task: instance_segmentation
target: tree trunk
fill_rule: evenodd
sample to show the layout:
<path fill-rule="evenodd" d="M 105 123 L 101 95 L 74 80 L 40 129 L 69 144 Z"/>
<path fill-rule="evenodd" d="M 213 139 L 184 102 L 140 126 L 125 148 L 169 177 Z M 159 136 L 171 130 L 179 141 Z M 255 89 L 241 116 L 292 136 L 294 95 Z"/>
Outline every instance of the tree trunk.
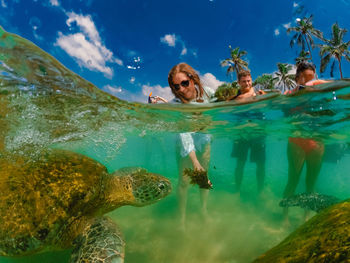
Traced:
<path fill-rule="evenodd" d="M 238 82 L 239 68 L 237 65 L 237 64 L 235 64 L 235 67 L 237 79 Z"/>
<path fill-rule="evenodd" d="M 311 48 L 309 43 L 305 35 L 304 36 L 304 37 L 306 41 L 309 51 L 311 61 L 313 62 Z"/>
<path fill-rule="evenodd" d="M 343 77 L 341 65 L 341 58 L 337 57 L 338 63 L 339 63 L 339 67 L 340 75 L 341 79 L 343 79 Z"/>

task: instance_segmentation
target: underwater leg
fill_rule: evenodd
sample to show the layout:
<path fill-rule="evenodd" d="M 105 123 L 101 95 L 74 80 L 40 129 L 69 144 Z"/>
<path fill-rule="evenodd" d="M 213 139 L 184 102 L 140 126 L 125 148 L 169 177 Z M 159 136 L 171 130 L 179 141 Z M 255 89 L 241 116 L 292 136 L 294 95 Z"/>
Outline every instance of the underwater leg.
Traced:
<path fill-rule="evenodd" d="M 323 143 L 318 143 L 316 147 L 306 155 L 306 164 L 307 168 L 305 181 L 306 185 L 306 193 L 310 193 L 314 192 L 317 179 L 321 169 L 323 156 L 324 154 L 324 147 Z M 310 211 L 309 209 L 305 209 L 304 217 L 304 221 L 308 220 L 310 216 Z"/>
<path fill-rule="evenodd" d="M 305 160 L 305 152 L 297 145 L 289 141 L 288 144 L 287 148 L 288 166 L 288 181 L 283 194 L 283 198 L 287 198 L 293 195 L 294 194 L 300 178 L 302 170 Z M 284 207 L 286 208 L 283 208 L 283 214 L 284 220 L 286 225 L 289 225 L 288 214 L 288 207 Z"/>

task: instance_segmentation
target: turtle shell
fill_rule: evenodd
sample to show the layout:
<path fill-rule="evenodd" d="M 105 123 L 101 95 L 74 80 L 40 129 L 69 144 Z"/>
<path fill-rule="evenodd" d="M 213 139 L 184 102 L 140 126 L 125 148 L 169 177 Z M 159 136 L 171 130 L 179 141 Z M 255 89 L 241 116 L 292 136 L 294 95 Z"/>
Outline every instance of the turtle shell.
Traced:
<path fill-rule="evenodd" d="M 0 255 L 16 255 L 32 253 L 42 249 L 46 245 L 52 243 L 59 233 L 79 216 L 93 213 L 99 204 L 100 193 L 103 189 L 103 182 L 108 175 L 106 168 L 98 162 L 86 156 L 72 152 L 54 149 L 46 151 L 34 158 L 6 155 L 0 157 Z"/>

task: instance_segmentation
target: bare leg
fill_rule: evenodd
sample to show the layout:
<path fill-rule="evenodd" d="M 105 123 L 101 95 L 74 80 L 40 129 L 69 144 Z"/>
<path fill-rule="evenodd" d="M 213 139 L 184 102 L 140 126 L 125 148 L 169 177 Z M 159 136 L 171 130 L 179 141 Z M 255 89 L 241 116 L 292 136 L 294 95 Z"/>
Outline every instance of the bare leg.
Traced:
<path fill-rule="evenodd" d="M 180 221 L 181 227 L 184 228 L 185 226 L 186 216 L 187 196 L 189 184 L 189 180 L 187 177 L 183 176 L 183 169 L 180 164 L 179 175 L 178 192 L 177 190 L 179 206 Z"/>
<path fill-rule="evenodd" d="M 256 168 L 257 186 L 257 191 L 259 196 L 260 196 L 264 186 L 265 170 L 265 163 L 264 161 L 262 162 L 257 162 L 256 164 Z"/>
<path fill-rule="evenodd" d="M 200 194 L 201 208 L 201 212 L 204 219 L 205 220 L 209 219 L 208 218 L 207 207 L 207 203 L 209 194 L 209 190 L 207 189 L 200 189 Z M 207 144 L 205 147 L 203 154 L 202 154 L 198 156 L 203 167 L 207 172 L 209 168 L 210 156 L 210 152 L 211 148 L 210 144 Z"/>
<path fill-rule="evenodd" d="M 306 158 L 307 171 L 306 176 L 306 192 L 309 193 L 313 192 L 314 190 L 317 179 L 322 165 L 322 160 L 324 152 L 324 145 L 320 144 L 318 148 L 316 148 L 307 155 Z"/>
<path fill-rule="evenodd" d="M 314 192 L 315 188 L 315 186 L 322 164 L 322 160 L 324 153 L 324 146 L 322 143 L 318 143 L 318 147 L 313 150 L 309 153 L 307 154 L 306 159 L 307 170 L 306 175 L 306 193 L 310 193 Z M 304 220 L 307 221 L 309 218 L 310 211 L 306 208 L 304 216 Z"/>
<path fill-rule="evenodd" d="M 209 190 L 207 189 L 200 189 L 200 193 L 201 207 L 201 213 L 205 221 L 206 220 L 208 219 L 207 207 L 207 203 L 209 192 Z"/>
<path fill-rule="evenodd" d="M 244 169 L 246 161 L 246 157 L 248 156 L 243 156 L 243 155 L 239 157 L 238 156 L 235 171 L 235 177 L 236 191 L 239 195 L 240 194 L 240 190 L 243 178 Z"/>
<path fill-rule="evenodd" d="M 287 149 L 288 165 L 288 181 L 284 191 L 283 196 L 285 198 L 292 196 L 295 192 L 297 186 L 299 182 L 300 177 L 304 163 L 305 159 L 305 152 L 297 145 L 293 143 L 289 142 L 288 143 Z M 286 226 L 287 225 L 289 224 L 288 215 L 288 208 L 284 208 L 283 211 L 283 215 L 285 222 Z"/>

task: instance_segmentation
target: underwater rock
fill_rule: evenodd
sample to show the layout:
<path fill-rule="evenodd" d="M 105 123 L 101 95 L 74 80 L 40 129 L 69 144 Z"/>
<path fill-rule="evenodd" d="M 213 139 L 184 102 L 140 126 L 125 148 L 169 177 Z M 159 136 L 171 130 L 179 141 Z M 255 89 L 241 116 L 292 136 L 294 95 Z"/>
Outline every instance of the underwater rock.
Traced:
<path fill-rule="evenodd" d="M 350 199 L 325 209 L 298 228 L 298 229 L 288 236 L 285 240 L 256 259 L 253 263 L 276 263 L 280 262 L 286 263 L 290 262 L 297 263 L 343 263 L 350 262 Z"/>
<path fill-rule="evenodd" d="M 52 149 L 44 151 L 34 159 L 15 155 L 3 155 L 0 161 L 0 256 L 24 256 L 44 251 L 73 248 L 71 262 L 107 262 L 106 259 L 115 259 L 123 263 L 124 253 L 124 241 L 121 233 L 116 224 L 104 214 L 124 205 L 141 206 L 152 204 L 168 195 L 171 190 L 171 185 L 168 179 L 156 174 L 149 173 L 143 168 L 126 168 L 118 170 L 112 174 L 108 173 L 106 167 L 100 163 L 86 156 L 65 150 Z"/>

